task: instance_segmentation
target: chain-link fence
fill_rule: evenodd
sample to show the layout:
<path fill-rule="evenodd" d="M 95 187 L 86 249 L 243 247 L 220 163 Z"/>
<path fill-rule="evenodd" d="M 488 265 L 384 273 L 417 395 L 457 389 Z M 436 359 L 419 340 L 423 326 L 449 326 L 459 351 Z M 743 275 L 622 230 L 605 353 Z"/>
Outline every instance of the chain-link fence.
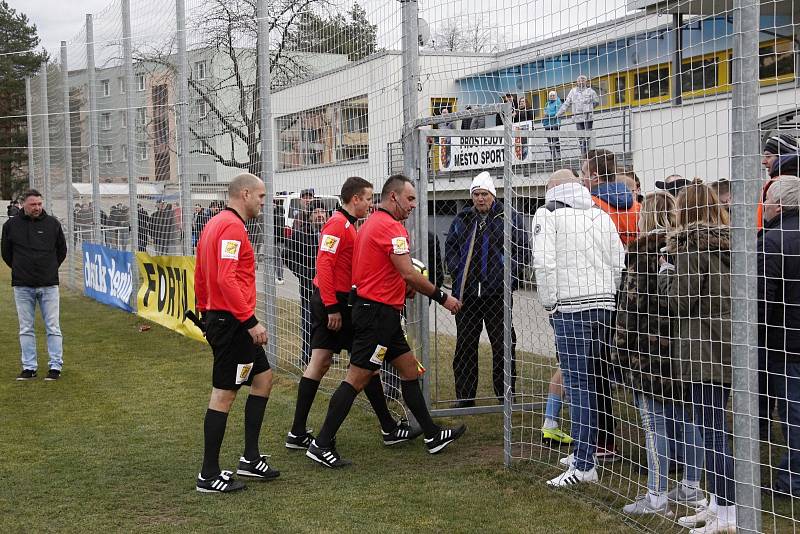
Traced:
<path fill-rule="evenodd" d="M 82 242 L 162 256 L 191 256 L 204 225 L 225 205 L 228 181 L 243 171 L 264 177 L 268 194 L 262 218 L 247 223 L 257 256 L 258 315 L 269 326 L 268 354 L 280 369 L 301 375 L 309 360 L 309 306 L 320 228 L 338 205 L 341 185 L 348 176 L 363 176 L 379 190 L 388 174 L 404 172 L 417 182 L 418 208 L 408 223 L 414 256 L 425 261 L 434 280 L 462 300 L 463 310 L 455 317 L 419 296 L 406 307 L 408 336 L 425 369 L 424 390 L 434 415 L 502 413 L 505 464 L 619 513 L 646 531 L 662 532 L 687 527 L 699 532 L 797 531 L 799 523 L 792 497 L 800 495 L 800 440 L 799 249 L 798 128 L 798 9 L 795 1 L 609 1 L 391 2 L 223 0 L 162 2 L 119 0 L 92 17 L 28 83 L 29 184 L 43 191 L 47 210 L 63 220 L 71 249 L 63 274 L 77 290 L 83 285 Z M 343 352 L 322 384 L 329 389 L 342 379 L 348 360 Z M 387 394 L 398 399 L 396 381 L 386 374 Z"/>

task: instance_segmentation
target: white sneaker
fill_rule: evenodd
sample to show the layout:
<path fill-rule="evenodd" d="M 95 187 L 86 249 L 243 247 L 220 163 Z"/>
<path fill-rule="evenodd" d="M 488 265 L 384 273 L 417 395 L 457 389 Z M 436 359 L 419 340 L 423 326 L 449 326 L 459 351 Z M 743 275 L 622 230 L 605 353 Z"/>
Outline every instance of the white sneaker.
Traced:
<path fill-rule="evenodd" d="M 276 284 L 279 285 L 283 285 L 284 283 L 284 279 L 282 278 L 276 278 Z"/>
<path fill-rule="evenodd" d="M 667 497 L 670 502 L 686 505 L 697 509 L 706 508 L 709 504 L 703 491 L 699 488 L 687 487 L 679 483 L 678 485 L 667 493 Z"/>
<path fill-rule="evenodd" d="M 623 507 L 623 513 L 630 515 L 642 516 L 645 515 L 663 515 L 667 517 L 671 517 L 675 514 L 668 508 L 668 501 L 665 500 L 663 505 L 659 507 L 654 507 L 648 494 L 638 496 L 635 501 Z"/>
<path fill-rule="evenodd" d="M 560 475 L 548 481 L 547 480 L 547 485 L 553 487 L 565 487 L 577 485 L 583 483 L 597 483 L 599 479 L 596 468 L 593 468 L 588 471 L 580 471 L 572 467 Z"/>
<path fill-rule="evenodd" d="M 717 515 L 714 518 L 706 522 L 704 526 L 690 530 L 690 534 L 736 534 L 737 530 L 736 523 L 722 520 Z"/>
<path fill-rule="evenodd" d="M 559 463 L 562 467 L 569 468 L 573 468 L 575 464 L 574 454 L 572 453 L 567 456 L 560 459 Z M 596 465 L 597 459 L 596 455 L 592 455 Z"/>
<path fill-rule="evenodd" d="M 687 528 L 693 528 L 698 526 L 698 525 L 710 523 L 716 520 L 717 516 L 716 512 L 707 507 L 704 507 L 699 509 L 696 514 L 688 516 L 680 517 L 677 522 L 681 526 Z"/>

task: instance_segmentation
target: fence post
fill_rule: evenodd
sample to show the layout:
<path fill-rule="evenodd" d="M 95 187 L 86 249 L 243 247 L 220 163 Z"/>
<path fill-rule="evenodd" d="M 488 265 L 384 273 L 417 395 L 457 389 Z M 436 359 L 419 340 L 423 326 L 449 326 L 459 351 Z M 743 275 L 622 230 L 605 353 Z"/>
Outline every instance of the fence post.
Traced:
<path fill-rule="evenodd" d="M 71 288 L 75 289 L 75 263 L 74 254 L 79 251 L 74 250 L 75 238 L 74 217 L 72 187 L 72 169 L 71 136 L 70 104 L 69 93 L 69 77 L 67 55 L 67 41 L 60 41 L 60 57 L 62 73 L 64 126 L 64 179 L 67 225 L 67 247 L 74 249 L 67 255 L 68 275 L 68 284 Z"/>
<path fill-rule="evenodd" d="M 34 166 L 33 153 L 34 149 L 33 140 L 33 127 L 32 106 L 31 83 L 30 77 L 25 77 L 26 103 L 27 129 L 28 153 L 28 176 L 29 182 L 28 187 L 33 189 L 34 183 Z"/>
<path fill-rule="evenodd" d="M 100 200 L 99 171 L 99 150 L 96 95 L 96 78 L 94 48 L 93 18 L 91 14 L 86 14 L 86 21 L 87 85 L 88 83 L 90 144 L 89 151 L 89 169 L 92 186 L 92 216 L 93 242 L 102 244 L 102 233 L 100 215 L 101 211 Z"/>
<path fill-rule="evenodd" d="M 758 398 L 758 375 L 756 261 L 756 234 L 753 222 L 753 205 L 759 194 L 759 164 L 760 142 L 758 112 L 759 90 L 759 2 L 755 0 L 733 0 L 732 104 L 731 167 L 732 216 L 731 232 L 732 368 L 734 454 L 736 489 L 737 519 L 739 532 L 761 532 L 759 415 Z"/>
<path fill-rule="evenodd" d="M 505 259 L 503 263 L 504 287 L 503 295 L 504 355 L 504 377 L 503 420 L 504 465 L 509 468 L 511 464 L 511 434 L 513 399 L 511 384 L 513 379 L 511 362 L 513 357 L 512 344 L 513 329 L 512 318 L 513 295 L 512 288 L 512 271 L 511 266 L 513 241 L 511 240 L 513 228 L 512 222 L 514 195 L 512 177 L 513 140 L 512 135 L 512 111 L 511 104 L 507 102 L 502 106 L 504 146 L 503 189 L 504 224 L 503 246 Z"/>
<path fill-rule="evenodd" d="M 275 239 L 274 216 L 274 188 L 273 131 L 270 92 L 271 81 L 270 70 L 269 39 L 267 0 L 257 0 L 257 57 L 260 145 L 260 177 L 264 182 L 266 190 L 266 202 L 263 210 L 264 244 L 266 248 L 266 264 L 264 269 L 263 284 L 265 296 L 265 317 L 268 334 L 267 355 L 271 365 L 277 366 L 278 360 L 276 299 L 275 277 L 277 270 L 277 262 L 281 260 Z"/>
<path fill-rule="evenodd" d="M 183 254 L 187 256 L 194 256 L 192 242 L 192 212 L 189 172 L 189 125 L 188 121 L 190 109 L 188 98 L 188 76 L 187 69 L 188 65 L 185 23 L 185 5 L 184 0 L 176 0 L 177 40 L 178 92 L 176 106 L 178 125 L 179 163 L 179 181 L 181 189 L 181 202 L 183 241 Z"/>
<path fill-rule="evenodd" d="M 48 72 L 47 74 L 48 61 L 44 61 L 41 67 L 40 76 L 41 120 L 42 130 L 43 181 L 44 205 L 45 209 L 52 212 L 51 188 L 50 167 L 50 150 L 49 127 L 49 116 L 48 93 Z"/>
<path fill-rule="evenodd" d="M 124 59 L 124 80 L 126 96 L 126 119 L 128 126 L 126 133 L 127 156 L 127 169 L 129 189 L 129 214 L 130 236 L 130 250 L 134 255 L 138 249 L 138 228 L 137 187 L 135 165 L 136 144 L 135 137 L 135 119 L 133 94 L 134 90 L 134 79 L 132 59 L 132 45 L 130 11 L 130 0 L 122 0 L 123 51 Z M 135 306 L 136 298 L 135 293 L 132 298 Z"/>

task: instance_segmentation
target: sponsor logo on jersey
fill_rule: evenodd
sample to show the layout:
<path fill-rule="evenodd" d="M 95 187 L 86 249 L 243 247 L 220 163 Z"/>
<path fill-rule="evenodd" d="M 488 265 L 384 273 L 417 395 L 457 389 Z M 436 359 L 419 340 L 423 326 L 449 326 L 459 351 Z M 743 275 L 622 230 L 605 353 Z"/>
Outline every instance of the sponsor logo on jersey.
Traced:
<path fill-rule="evenodd" d="M 406 237 L 396 237 L 392 239 L 393 253 L 397 255 L 408 254 L 410 251 L 408 240 Z"/>
<path fill-rule="evenodd" d="M 230 259 L 239 260 L 239 253 L 241 246 L 241 242 L 234 240 L 221 240 L 221 259 Z"/>
<path fill-rule="evenodd" d="M 372 363 L 379 366 L 383 363 L 387 349 L 387 347 L 381 345 L 377 345 L 375 350 L 373 354 L 370 359 L 370 363 Z"/>
<path fill-rule="evenodd" d="M 253 363 L 246 363 L 237 365 L 236 381 L 234 382 L 238 385 L 246 382 L 249 378 L 253 367 Z"/>
<path fill-rule="evenodd" d="M 320 250 L 328 253 L 335 254 L 338 248 L 340 242 L 340 238 L 336 236 L 326 234 L 321 237 L 320 243 Z"/>

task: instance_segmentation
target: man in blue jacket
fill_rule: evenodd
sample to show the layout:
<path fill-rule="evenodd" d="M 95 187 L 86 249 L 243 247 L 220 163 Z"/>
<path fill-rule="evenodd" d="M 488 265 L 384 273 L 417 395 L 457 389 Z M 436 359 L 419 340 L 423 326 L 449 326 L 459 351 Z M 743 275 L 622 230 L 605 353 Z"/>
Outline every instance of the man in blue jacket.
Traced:
<path fill-rule="evenodd" d="M 514 211 L 512 222 L 512 249 L 507 259 L 504 250 L 504 208 L 502 203 L 496 200 L 496 190 L 489 173 L 484 171 L 475 177 L 470 188 L 473 204 L 457 215 L 450 227 L 445 244 L 446 259 L 453 283 L 453 295 L 464 303 L 461 310 L 456 316 L 457 336 L 453 367 L 457 400 L 455 407 L 474 407 L 478 381 L 478 348 L 480 335 L 485 323 L 493 354 L 493 391 L 500 402 L 503 398 L 504 328 L 503 313 L 504 261 L 511 260 L 512 290 L 516 289 L 528 255 L 527 240 L 522 217 Z M 516 338 L 512 327 L 512 391 L 516 372 L 514 350 Z"/>
<path fill-rule="evenodd" d="M 759 235 L 757 268 L 759 277 L 758 289 L 760 358 L 766 361 L 766 390 L 760 393 L 776 399 L 787 448 L 772 478 L 772 489 L 778 497 L 800 497 L 800 214 L 800 178 L 780 175 L 766 192 L 764 206 L 764 225 Z"/>
<path fill-rule="evenodd" d="M 44 380 L 57 380 L 60 376 L 63 363 L 62 337 L 59 321 L 59 283 L 58 270 L 67 253 L 67 246 L 60 222 L 45 212 L 41 194 L 32 188 L 24 194 L 22 210 L 18 216 L 11 218 L 3 225 L 1 247 L 3 260 L 12 270 L 12 283 L 19 322 L 19 337 L 21 349 L 22 371 L 16 380 L 33 380 L 36 376 L 38 367 L 34 323 L 36 302 L 39 303 L 46 331 L 49 357 L 49 372 Z"/>

